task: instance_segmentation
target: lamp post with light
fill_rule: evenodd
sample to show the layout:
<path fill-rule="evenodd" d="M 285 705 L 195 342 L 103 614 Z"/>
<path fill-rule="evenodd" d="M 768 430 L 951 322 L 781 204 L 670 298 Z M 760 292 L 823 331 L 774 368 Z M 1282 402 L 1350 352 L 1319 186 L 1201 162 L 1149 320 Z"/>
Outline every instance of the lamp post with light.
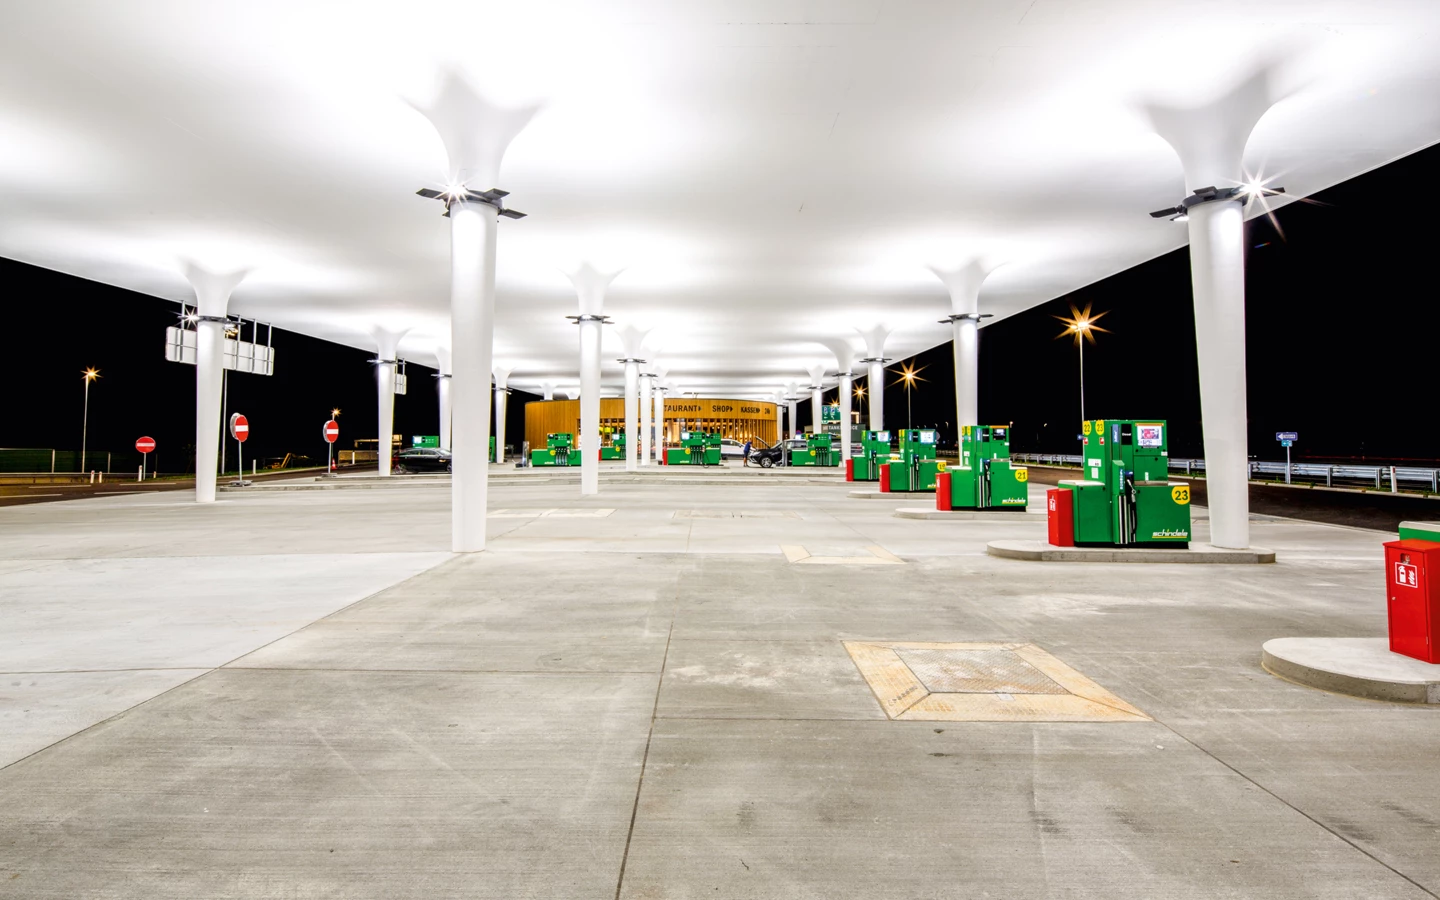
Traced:
<path fill-rule="evenodd" d="M 1084 341 L 1088 340 L 1092 344 L 1096 343 L 1094 332 L 1108 332 L 1108 330 L 1095 324 L 1098 319 L 1106 315 L 1108 311 L 1092 314 L 1091 304 L 1087 304 L 1083 312 L 1071 305 L 1071 317 L 1053 316 L 1068 326 L 1056 337 L 1057 340 L 1068 335 L 1073 335 L 1075 344 L 1079 350 L 1080 420 L 1085 421 L 1084 401 L 1083 354 Z"/>
<path fill-rule="evenodd" d="M 82 449 L 80 461 L 81 467 L 79 471 L 84 472 L 85 468 L 88 433 L 88 395 L 91 382 L 99 378 L 99 370 L 91 367 L 83 371 L 84 389 L 84 401 L 82 423 Z"/>
<path fill-rule="evenodd" d="M 899 378 L 895 384 L 904 384 L 907 402 L 907 431 L 912 427 L 911 410 L 911 391 L 916 382 L 924 381 L 927 379 L 919 378 L 919 372 L 923 371 L 925 367 L 916 368 L 911 364 L 906 364 L 899 374 Z"/>

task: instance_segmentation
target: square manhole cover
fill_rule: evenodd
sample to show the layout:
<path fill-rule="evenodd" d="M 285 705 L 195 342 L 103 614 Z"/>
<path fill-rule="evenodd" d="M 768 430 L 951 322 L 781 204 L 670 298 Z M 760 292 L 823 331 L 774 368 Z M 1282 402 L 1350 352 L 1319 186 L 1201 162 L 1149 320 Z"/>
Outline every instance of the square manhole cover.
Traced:
<path fill-rule="evenodd" d="M 1150 721 L 1148 716 L 1040 648 L 1022 643 L 845 642 L 845 647 L 889 718 L 922 721 L 1102 722 L 1121 721 Z"/>
<path fill-rule="evenodd" d="M 987 693 L 1066 694 L 1066 689 L 1012 651 L 1000 649 L 985 650 L 897 649 L 896 653 L 930 693 Z"/>

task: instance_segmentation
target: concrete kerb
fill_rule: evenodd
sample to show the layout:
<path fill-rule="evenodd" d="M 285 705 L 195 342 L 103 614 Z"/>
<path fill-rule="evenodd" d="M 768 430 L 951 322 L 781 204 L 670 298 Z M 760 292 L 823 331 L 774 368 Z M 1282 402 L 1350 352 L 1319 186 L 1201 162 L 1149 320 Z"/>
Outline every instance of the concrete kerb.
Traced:
<path fill-rule="evenodd" d="M 1365 699 L 1418 704 L 1440 704 L 1440 666 L 1390 652 L 1387 638 L 1281 638 L 1268 641 L 1262 646 L 1261 666 L 1272 675 L 1299 685 Z"/>
<path fill-rule="evenodd" d="M 848 493 L 848 498 L 859 499 L 877 499 L 881 500 L 894 499 L 934 498 L 936 494 L 932 491 L 920 492 L 888 492 L 855 490 Z"/>
<path fill-rule="evenodd" d="M 1192 543 L 1189 548 L 1087 547 L 1057 547 L 1043 541 L 1029 540 L 997 540 L 987 543 L 987 554 L 994 557 L 1029 561 L 1052 562 L 1201 564 L 1262 564 L 1275 562 L 1275 551 L 1262 548 L 1235 550 L 1216 548 L 1208 544 Z"/>
<path fill-rule="evenodd" d="M 941 510 L 933 508 L 903 507 L 895 510 L 892 515 L 899 518 L 930 520 L 1013 522 L 1022 522 L 1033 519 L 1037 523 L 1045 523 L 1045 515 L 1038 513 L 1031 513 L 1025 510 L 1007 509 L 979 510 L 970 509 L 952 510 Z"/>

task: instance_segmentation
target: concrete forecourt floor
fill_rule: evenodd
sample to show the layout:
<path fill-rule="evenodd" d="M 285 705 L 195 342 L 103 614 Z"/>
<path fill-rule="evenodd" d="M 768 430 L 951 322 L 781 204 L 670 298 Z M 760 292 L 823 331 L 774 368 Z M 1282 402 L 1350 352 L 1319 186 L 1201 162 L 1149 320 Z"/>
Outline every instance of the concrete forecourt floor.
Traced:
<path fill-rule="evenodd" d="M 982 898 L 1423 898 L 1440 890 L 1440 708 L 1359 700 L 1293 685 L 1260 669 L 1260 645 L 1271 638 L 1384 635 L 1381 533 L 1256 516 L 1253 541 L 1278 552 L 1273 566 L 1030 563 L 986 556 L 988 540 L 1042 538 L 1044 521 L 926 521 L 894 517 L 895 504 L 849 498 L 846 484 L 735 471 L 690 482 L 673 470 L 620 481 L 607 469 L 599 497 L 580 499 L 574 479 L 511 473 L 491 486 L 490 552 L 461 557 L 448 554 L 449 488 L 435 482 L 399 488 L 231 493 L 202 508 L 176 493 L 138 494 L 0 509 L 0 898 Z"/>

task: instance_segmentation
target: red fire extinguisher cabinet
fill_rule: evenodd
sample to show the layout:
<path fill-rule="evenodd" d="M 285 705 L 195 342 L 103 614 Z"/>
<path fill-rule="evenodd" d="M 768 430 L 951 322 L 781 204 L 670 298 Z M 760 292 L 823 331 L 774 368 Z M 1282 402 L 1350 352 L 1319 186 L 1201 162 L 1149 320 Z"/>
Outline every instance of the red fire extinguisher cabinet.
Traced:
<path fill-rule="evenodd" d="M 1074 537 L 1073 492 L 1065 489 L 1050 489 L 1046 491 L 1047 499 L 1048 542 L 1053 546 L 1071 547 L 1075 544 Z"/>
<path fill-rule="evenodd" d="M 1440 601 L 1440 542 L 1410 538 L 1385 543 L 1387 596 L 1390 646 L 1391 651 L 1433 664 L 1440 663 Z"/>

